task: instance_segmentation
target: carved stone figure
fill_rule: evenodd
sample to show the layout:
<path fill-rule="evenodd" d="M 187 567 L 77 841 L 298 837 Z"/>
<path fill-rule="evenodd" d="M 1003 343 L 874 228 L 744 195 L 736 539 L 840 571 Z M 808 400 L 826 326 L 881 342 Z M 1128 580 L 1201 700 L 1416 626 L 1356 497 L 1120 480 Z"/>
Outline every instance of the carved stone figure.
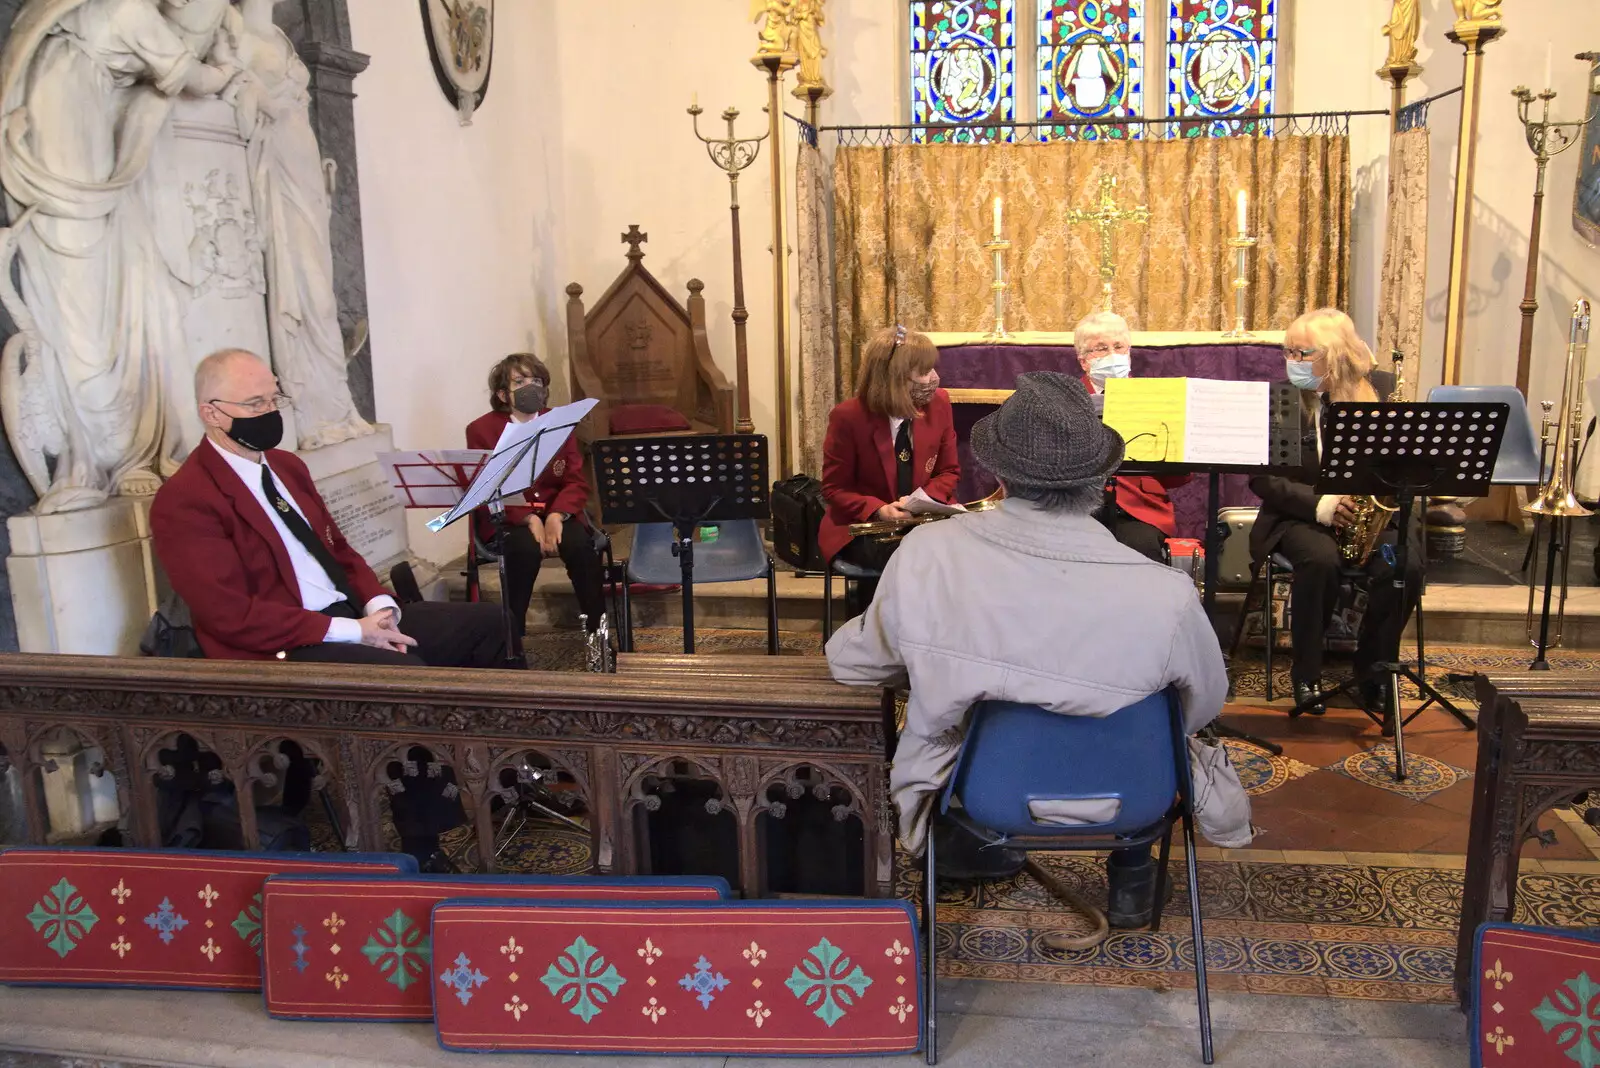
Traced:
<path fill-rule="evenodd" d="M 1420 13 L 1417 0 L 1394 0 L 1391 17 L 1380 31 L 1389 38 L 1389 51 L 1385 66 L 1392 68 L 1408 67 L 1414 64 L 1417 53 L 1416 43 L 1420 32 Z"/>
<path fill-rule="evenodd" d="M 0 55 L 0 176 L 12 225 L 0 233 L 0 297 L 18 328 L 0 356 L 0 411 L 19 464 L 40 496 L 39 513 L 68 511 L 98 505 L 110 494 L 150 495 L 176 463 L 168 427 L 162 359 L 184 346 L 180 295 L 152 236 L 141 182 L 174 96 L 221 92 L 237 71 L 204 63 L 151 0 L 26 0 Z M 9 284 L 13 260 L 20 261 L 20 294 Z"/>
<path fill-rule="evenodd" d="M 225 21 L 216 56 L 235 55 L 246 72 L 231 95 L 237 111 L 240 131 L 248 143 L 255 220 L 266 246 L 268 321 L 273 366 L 293 403 L 299 448 L 312 449 L 371 433 L 373 429 L 358 413 L 348 383 L 345 349 L 334 290 L 330 230 L 331 206 L 323 162 L 309 117 L 309 74 L 286 35 L 272 22 L 272 8 L 282 0 L 243 0 Z"/>

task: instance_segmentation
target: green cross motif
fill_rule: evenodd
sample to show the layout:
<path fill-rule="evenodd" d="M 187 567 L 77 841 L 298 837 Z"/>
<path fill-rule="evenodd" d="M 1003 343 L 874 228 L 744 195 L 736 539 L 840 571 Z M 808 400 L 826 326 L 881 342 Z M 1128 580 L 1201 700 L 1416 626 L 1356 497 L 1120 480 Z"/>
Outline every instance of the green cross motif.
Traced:
<path fill-rule="evenodd" d="M 815 1006 L 815 1015 L 823 1020 L 830 1028 L 845 1015 L 845 1009 L 861 997 L 872 982 L 857 965 L 852 971 L 850 958 L 842 955 L 842 951 L 824 937 L 809 952 L 809 956 L 794 969 L 785 986 L 808 1007 Z"/>
<path fill-rule="evenodd" d="M 253 897 L 249 905 L 242 911 L 231 925 L 241 939 L 245 941 L 259 956 L 262 937 L 262 895 L 258 892 Z"/>
<path fill-rule="evenodd" d="M 420 980 L 431 964 L 431 941 L 409 916 L 397 909 L 369 939 L 361 952 L 385 977 L 387 981 L 403 991 L 412 983 Z"/>
<path fill-rule="evenodd" d="M 1586 1068 L 1600 1067 L 1600 1048 L 1595 1037 L 1600 1031 L 1600 988 L 1585 972 L 1555 989 L 1532 1013 L 1569 1059 Z"/>
<path fill-rule="evenodd" d="M 580 935 L 548 969 L 541 981 L 555 996 L 586 1024 L 602 1011 L 601 1007 L 626 981 L 613 965 L 607 965 L 605 958 Z"/>
<path fill-rule="evenodd" d="M 93 927 L 99 919 L 73 884 L 63 878 L 38 901 L 26 916 L 36 931 L 43 935 L 48 946 L 64 958 Z"/>

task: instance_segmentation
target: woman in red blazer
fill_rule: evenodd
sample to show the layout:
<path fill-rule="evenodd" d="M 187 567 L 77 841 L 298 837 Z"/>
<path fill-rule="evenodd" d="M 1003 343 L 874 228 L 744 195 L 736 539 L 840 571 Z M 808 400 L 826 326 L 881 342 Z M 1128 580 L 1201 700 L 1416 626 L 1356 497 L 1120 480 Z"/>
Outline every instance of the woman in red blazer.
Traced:
<path fill-rule="evenodd" d="M 587 616 L 589 630 L 597 628 L 604 609 L 601 564 L 584 511 L 589 493 L 576 437 L 573 433 L 544 472 L 524 494 L 526 505 L 506 505 L 505 512 L 508 528 L 505 550 L 507 597 L 518 636 L 522 635 L 533 585 L 544 559 L 560 555 L 571 581 L 580 611 Z M 540 359 L 526 352 L 503 357 L 489 373 L 490 411 L 465 427 L 467 448 L 493 450 L 510 421 L 524 422 L 548 410 L 549 371 Z M 492 545 L 493 527 L 486 508 L 480 509 L 474 520 L 483 543 Z"/>
<path fill-rule="evenodd" d="M 939 385 L 937 370 L 938 350 L 927 336 L 898 326 L 881 331 L 866 345 L 855 397 L 836 406 L 831 413 L 824 445 L 822 491 L 828 508 L 817 535 L 823 555 L 830 562 L 837 556 L 863 567 L 881 570 L 900 541 L 851 538 L 850 525 L 875 520 L 910 518 L 904 504 L 917 488 L 939 501 L 953 503 L 960 474 L 951 401 Z M 871 586 L 863 583 L 862 602 L 870 601 Z"/>

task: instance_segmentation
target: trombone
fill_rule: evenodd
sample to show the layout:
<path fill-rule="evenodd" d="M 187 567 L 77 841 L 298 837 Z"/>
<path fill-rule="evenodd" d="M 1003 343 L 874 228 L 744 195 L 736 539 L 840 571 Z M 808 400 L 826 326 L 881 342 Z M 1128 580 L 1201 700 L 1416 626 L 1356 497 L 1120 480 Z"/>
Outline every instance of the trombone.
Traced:
<path fill-rule="evenodd" d="M 1547 401 L 1541 431 L 1541 483 L 1537 498 L 1522 510 L 1536 519 L 1530 551 L 1529 598 L 1526 620 L 1527 635 L 1537 651 L 1531 670 L 1548 670 L 1547 649 L 1561 644 L 1569 582 L 1571 520 L 1594 514 L 1577 500 L 1574 487 L 1583 438 L 1583 403 L 1591 313 L 1590 302 L 1580 298 L 1573 307 L 1560 409 L 1552 421 Z M 1548 542 L 1544 551 L 1543 603 L 1535 630 L 1534 612 L 1537 585 L 1540 524 L 1548 523 Z M 1559 559 L 1560 594 L 1556 602 L 1553 637 L 1551 631 L 1552 601 Z M 1545 450 L 1549 452 L 1549 477 L 1543 479 Z"/>

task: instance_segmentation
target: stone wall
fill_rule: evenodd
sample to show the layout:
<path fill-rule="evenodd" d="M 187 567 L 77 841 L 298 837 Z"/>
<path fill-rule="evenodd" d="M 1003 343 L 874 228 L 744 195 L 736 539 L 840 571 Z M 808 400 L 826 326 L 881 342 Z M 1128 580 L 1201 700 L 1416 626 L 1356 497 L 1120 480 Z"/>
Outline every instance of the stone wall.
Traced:
<path fill-rule="evenodd" d="M 367 57 L 352 50 L 346 0 L 294 0 L 275 9 L 275 17 L 296 46 L 311 72 L 312 120 L 325 157 L 337 161 L 337 184 L 331 226 L 336 294 L 339 300 L 341 326 L 347 340 L 356 334 L 356 324 L 368 316 L 353 108 L 353 79 L 367 66 Z M 27 511 L 37 499 L 15 458 L 4 435 L 0 433 L 0 519 Z M 370 344 L 350 362 L 350 379 L 353 397 L 364 418 L 375 420 Z M 9 577 L 0 567 L 0 651 L 17 651 L 18 645 Z M 23 0 L 0 0 L 0 44 L 4 43 Z M 0 308 L 0 345 L 15 332 L 15 326 Z M 10 554 L 10 540 L 4 523 L 0 523 L 0 559 Z"/>

